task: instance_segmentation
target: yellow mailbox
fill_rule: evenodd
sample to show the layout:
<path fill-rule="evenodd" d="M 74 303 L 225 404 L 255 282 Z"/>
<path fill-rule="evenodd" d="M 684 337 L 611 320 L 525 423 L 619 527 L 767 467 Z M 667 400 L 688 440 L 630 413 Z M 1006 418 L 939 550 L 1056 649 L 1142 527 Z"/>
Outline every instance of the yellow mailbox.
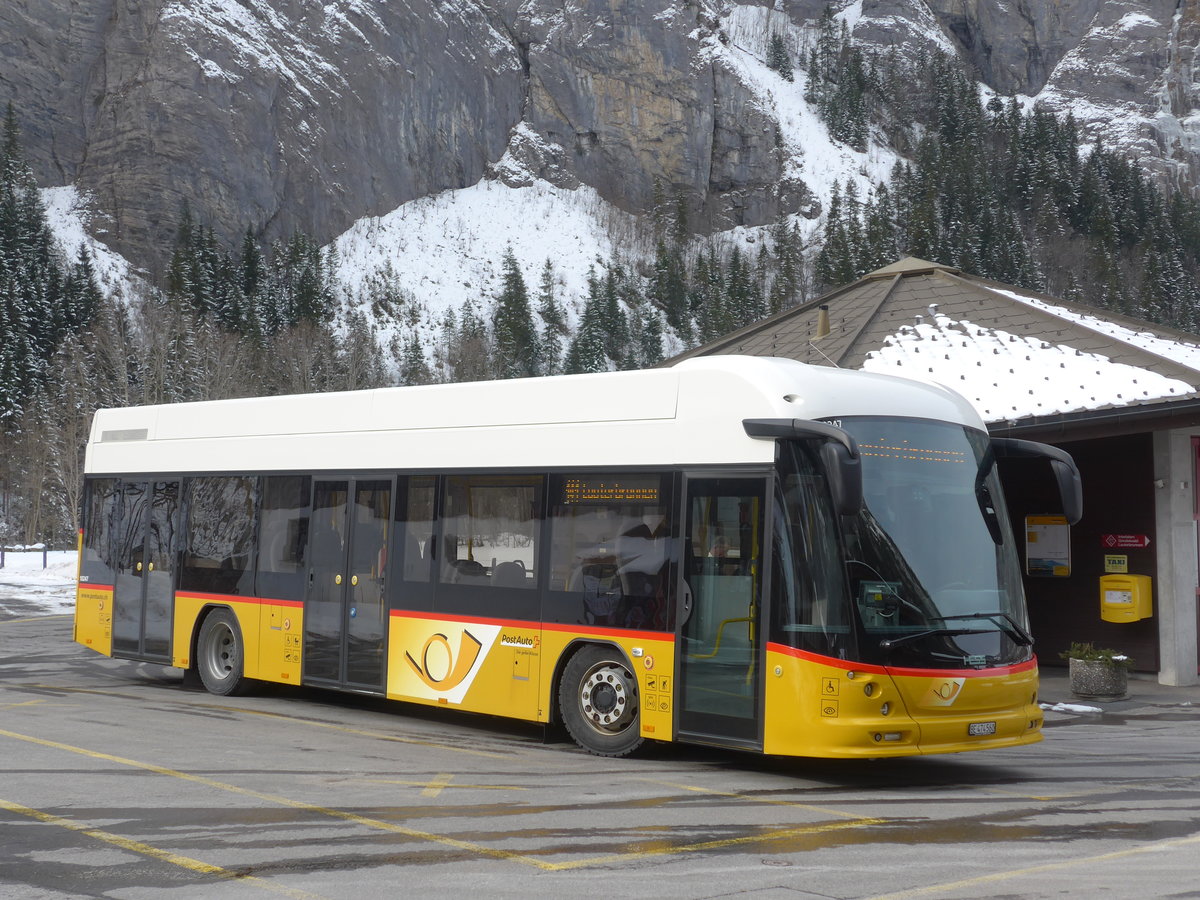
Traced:
<path fill-rule="evenodd" d="M 1122 623 L 1131 622 L 1150 617 L 1152 613 L 1151 592 L 1151 576 L 1123 574 L 1110 574 L 1100 577 L 1100 596 L 1101 618 L 1106 621 Z"/>

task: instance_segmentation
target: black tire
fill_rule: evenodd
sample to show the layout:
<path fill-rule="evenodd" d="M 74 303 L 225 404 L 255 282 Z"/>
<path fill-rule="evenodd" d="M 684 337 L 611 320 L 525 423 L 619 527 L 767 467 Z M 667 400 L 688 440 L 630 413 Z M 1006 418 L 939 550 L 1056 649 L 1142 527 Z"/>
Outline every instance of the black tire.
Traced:
<path fill-rule="evenodd" d="M 244 677 L 244 644 L 236 618 L 229 609 L 219 608 L 211 611 L 203 620 L 196 645 L 195 664 L 204 687 L 211 693 L 226 696 L 244 693 L 250 685 L 250 680 Z"/>
<path fill-rule="evenodd" d="M 606 757 L 625 757 L 636 751 L 645 742 L 640 733 L 639 695 L 636 676 L 620 651 L 610 647 L 588 646 L 575 653 L 568 662 L 559 685 L 558 698 L 561 718 L 570 735 L 581 748 L 595 755 Z"/>

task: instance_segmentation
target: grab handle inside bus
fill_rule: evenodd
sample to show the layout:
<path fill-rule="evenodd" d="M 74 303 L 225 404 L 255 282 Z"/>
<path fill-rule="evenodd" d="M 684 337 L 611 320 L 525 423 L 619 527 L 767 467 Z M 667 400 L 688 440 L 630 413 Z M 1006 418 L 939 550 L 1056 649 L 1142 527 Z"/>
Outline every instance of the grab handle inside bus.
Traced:
<path fill-rule="evenodd" d="M 1082 517 L 1083 508 L 1081 479 L 1077 466 L 1069 453 L 1051 445 L 1021 439 L 997 437 L 992 439 L 992 446 L 997 458 L 1043 458 L 1049 461 L 1058 487 L 1064 514 L 1071 526 L 1077 524 Z"/>
<path fill-rule="evenodd" d="M 795 419 L 745 419 L 742 426 L 748 436 L 759 438 L 813 439 L 823 441 L 819 452 L 830 486 L 835 505 L 841 515 L 852 516 L 858 514 L 862 506 L 862 478 L 858 445 L 854 438 L 845 430 L 825 422 Z"/>

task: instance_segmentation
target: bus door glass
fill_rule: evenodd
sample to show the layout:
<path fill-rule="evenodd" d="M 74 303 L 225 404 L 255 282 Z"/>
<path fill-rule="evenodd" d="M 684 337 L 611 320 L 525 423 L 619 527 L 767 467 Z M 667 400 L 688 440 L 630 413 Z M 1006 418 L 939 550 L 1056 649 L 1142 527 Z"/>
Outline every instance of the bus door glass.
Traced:
<path fill-rule="evenodd" d="M 180 485 L 178 481 L 161 482 L 124 482 L 119 491 L 120 510 L 113 618 L 113 654 L 142 658 L 168 660 L 170 655 L 174 589 L 174 561 L 178 538 Z"/>
<path fill-rule="evenodd" d="M 305 609 L 304 679 L 309 681 L 382 690 L 386 625 L 384 583 L 391 507 L 392 485 L 390 480 L 353 481 L 314 481 L 309 546 L 309 578 Z"/>
<path fill-rule="evenodd" d="M 680 733 L 743 745 L 760 743 L 759 704 L 761 669 L 759 662 L 761 593 L 763 579 L 765 478 L 686 478 L 686 523 L 682 572 L 679 644 L 680 648 L 678 724 Z"/>

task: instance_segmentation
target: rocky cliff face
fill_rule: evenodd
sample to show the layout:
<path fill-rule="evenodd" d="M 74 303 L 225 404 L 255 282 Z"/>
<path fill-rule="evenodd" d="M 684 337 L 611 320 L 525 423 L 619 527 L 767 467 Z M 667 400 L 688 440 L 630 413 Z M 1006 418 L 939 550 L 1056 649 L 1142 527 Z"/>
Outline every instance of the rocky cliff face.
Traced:
<path fill-rule="evenodd" d="M 786 212 L 817 213 L 808 185 L 781 148 L 773 115 L 722 53 L 737 6 L 701 0 L 405 0 L 9 0 L 0 7 L 0 93 L 15 99 L 30 155 L 44 184 L 73 183 L 93 194 L 107 242 L 154 270 L 174 231 L 184 199 L 230 242 L 248 225 L 269 235 L 300 229 L 326 241 L 361 217 L 385 213 L 414 198 L 473 183 L 488 175 L 542 178 L 565 187 L 585 183 L 621 209 L 644 212 L 659 186 L 685 194 L 699 230 L 763 224 Z M 1200 125 L 1193 121 L 1197 89 L 1193 68 L 1200 32 L 1196 0 L 861 0 L 835 4 L 859 41 L 915 54 L 937 48 L 959 56 L 994 91 L 1035 96 L 1061 110 L 1071 109 L 1093 134 L 1126 146 L 1177 184 L 1200 182 Z M 770 28 L 785 28 L 798 47 L 825 6 L 818 0 L 757 0 L 742 6 L 772 7 Z M 506 152 L 522 166 L 495 168 Z"/>

